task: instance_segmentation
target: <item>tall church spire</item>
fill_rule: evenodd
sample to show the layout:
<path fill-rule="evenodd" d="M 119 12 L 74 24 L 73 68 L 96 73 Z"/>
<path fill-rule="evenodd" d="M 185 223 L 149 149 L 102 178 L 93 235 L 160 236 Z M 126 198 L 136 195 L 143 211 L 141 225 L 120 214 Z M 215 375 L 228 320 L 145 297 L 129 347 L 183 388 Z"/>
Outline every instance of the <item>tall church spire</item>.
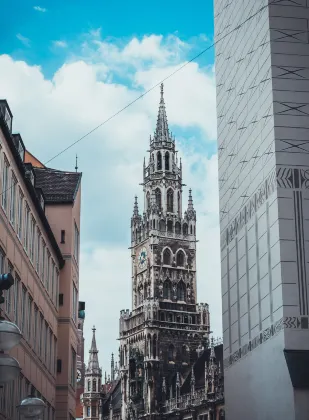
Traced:
<path fill-rule="evenodd" d="M 89 359 L 88 364 L 87 373 L 96 374 L 100 374 L 100 370 L 98 358 L 98 352 L 96 342 L 95 332 L 96 330 L 95 325 L 92 330 L 93 332 L 91 347 L 89 351 Z"/>
<path fill-rule="evenodd" d="M 159 108 L 157 120 L 156 130 L 154 135 L 154 139 L 155 143 L 160 143 L 167 142 L 171 141 L 169 131 L 167 118 L 165 105 L 164 98 L 164 87 L 162 82 L 161 87 L 161 94 Z"/>

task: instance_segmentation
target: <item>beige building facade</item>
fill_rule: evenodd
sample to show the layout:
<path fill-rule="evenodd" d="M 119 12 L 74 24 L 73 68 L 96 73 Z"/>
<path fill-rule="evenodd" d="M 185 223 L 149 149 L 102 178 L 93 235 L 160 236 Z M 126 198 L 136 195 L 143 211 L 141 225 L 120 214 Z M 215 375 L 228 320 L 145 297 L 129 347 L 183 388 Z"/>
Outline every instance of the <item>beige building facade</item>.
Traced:
<path fill-rule="evenodd" d="M 27 151 L 20 135 L 12 133 L 12 114 L 6 101 L 0 101 L 0 273 L 11 272 L 14 278 L 14 284 L 5 295 L 5 302 L 2 306 L 2 316 L 18 325 L 22 333 L 21 343 L 10 354 L 19 361 L 21 369 L 20 377 L 0 389 L 0 419 L 18 419 L 16 407 L 32 390 L 46 403 L 45 420 L 69 420 L 75 417 L 76 367 L 78 307 L 81 174 L 74 172 L 65 172 L 47 168 Z"/>

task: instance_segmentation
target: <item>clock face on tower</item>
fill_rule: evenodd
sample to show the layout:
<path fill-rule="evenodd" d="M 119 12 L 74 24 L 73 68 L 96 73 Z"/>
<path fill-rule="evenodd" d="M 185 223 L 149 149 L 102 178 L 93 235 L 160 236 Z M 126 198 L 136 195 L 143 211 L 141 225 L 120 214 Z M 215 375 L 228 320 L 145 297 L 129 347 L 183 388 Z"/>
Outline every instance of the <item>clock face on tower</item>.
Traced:
<path fill-rule="evenodd" d="M 139 252 L 138 257 L 138 266 L 140 269 L 144 269 L 146 267 L 147 263 L 147 249 L 144 247 L 143 246 Z"/>

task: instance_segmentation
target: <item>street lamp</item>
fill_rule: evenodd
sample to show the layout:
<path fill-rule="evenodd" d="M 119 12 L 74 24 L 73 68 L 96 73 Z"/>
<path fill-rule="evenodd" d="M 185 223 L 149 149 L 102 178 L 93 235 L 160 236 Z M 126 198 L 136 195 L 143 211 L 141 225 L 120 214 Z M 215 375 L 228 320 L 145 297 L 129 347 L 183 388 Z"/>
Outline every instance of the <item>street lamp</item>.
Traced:
<path fill-rule="evenodd" d="M 2 385 L 6 383 L 15 379 L 19 374 L 21 370 L 18 361 L 14 358 L 4 353 L 10 350 L 18 344 L 19 344 L 21 337 L 21 333 L 18 327 L 14 324 L 0 317 L 0 384 Z M 8 289 L 14 284 L 14 280 L 12 275 L 9 273 L 0 275 L 0 304 L 4 303 L 3 291 Z"/>
<path fill-rule="evenodd" d="M 26 419 L 33 419 L 43 414 L 45 409 L 46 405 L 41 399 L 35 397 L 33 394 L 24 399 L 21 403 L 17 408 L 22 417 Z"/>

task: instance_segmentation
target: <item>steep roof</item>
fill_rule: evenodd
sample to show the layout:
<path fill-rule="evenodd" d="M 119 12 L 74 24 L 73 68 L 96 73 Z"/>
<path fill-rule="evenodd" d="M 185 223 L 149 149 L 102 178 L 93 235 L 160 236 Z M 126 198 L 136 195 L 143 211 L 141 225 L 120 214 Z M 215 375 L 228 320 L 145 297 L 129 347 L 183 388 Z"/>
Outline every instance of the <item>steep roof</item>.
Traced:
<path fill-rule="evenodd" d="M 35 171 L 36 183 L 36 187 L 41 188 L 43 192 L 45 201 L 47 204 L 56 203 L 73 203 L 75 199 L 81 180 L 82 173 L 76 172 L 67 172 L 53 169 L 49 168 L 40 168 L 36 167 L 32 169 Z"/>

